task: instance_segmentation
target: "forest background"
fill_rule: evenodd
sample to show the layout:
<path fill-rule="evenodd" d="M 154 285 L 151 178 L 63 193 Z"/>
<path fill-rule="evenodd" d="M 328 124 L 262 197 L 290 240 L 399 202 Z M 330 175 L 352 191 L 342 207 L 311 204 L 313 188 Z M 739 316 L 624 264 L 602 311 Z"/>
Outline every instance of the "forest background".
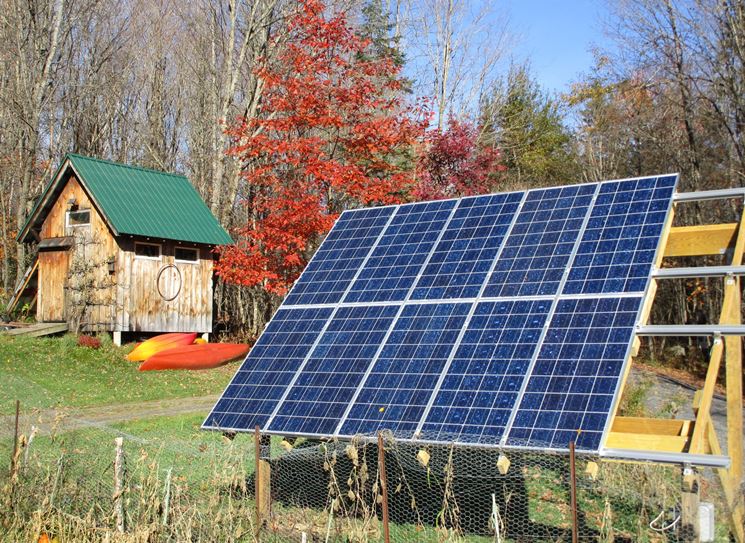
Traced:
<path fill-rule="evenodd" d="M 186 174 L 237 244 L 220 249 L 216 294 L 218 329 L 249 340 L 257 336 L 340 212 L 353 207 L 672 172 L 681 172 L 680 192 L 742 186 L 745 182 L 745 5 L 739 0 L 621 0 L 608 2 L 607 47 L 594 49 L 594 65 L 562 95 L 546 91 L 530 68 L 530 59 L 515 61 L 512 29 L 497 0 L 0 0 L 0 286 L 7 297 L 34 257 L 34 248 L 15 243 L 15 235 L 66 151 Z M 653 317 L 656 322 L 715 322 L 722 290 L 715 280 L 664 282 Z M 729 203 L 685 205 L 676 214 L 676 224 L 696 224 L 736 217 L 739 210 Z M 686 356 L 684 364 L 698 364 L 696 356 Z"/>

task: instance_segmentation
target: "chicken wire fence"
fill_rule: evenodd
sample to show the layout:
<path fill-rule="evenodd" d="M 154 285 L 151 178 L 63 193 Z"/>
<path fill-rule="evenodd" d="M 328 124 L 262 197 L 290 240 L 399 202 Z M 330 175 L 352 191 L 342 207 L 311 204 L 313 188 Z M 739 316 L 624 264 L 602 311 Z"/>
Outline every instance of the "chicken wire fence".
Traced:
<path fill-rule="evenodd" d="M 256 501 L 255 439 L 249 435 L 221 437 L 212 433 L 210 440 L 198 444 L 193 438 L 158 440 L 146 432 L 125 434 L 108 426 L 81 428 L 61 420 L 54 428 L 32 430 L 29 421 L 22 421 L 19 442 L 13 460 L 7 420 L 0 441 L 0 541 L 37 541 L 42 534 L 63 541 L 258 541 L 378 542 L 385 538 L 379 447 L 375 440 L 330 441 L 296 440 L 292 442 L 276 437 L 262 439 L 259 489 L 268 495 Z M 383 435 L 390 541 L 454 541 L 495 542 L 572 541 L 573 519 L 569 457 L 565 454 L 501 452 L 495 449 L 402 442 Z M 688 541 L 681 528 L 681 466 L 611 462 L 580 455 L 576 458 L 576 521 L 578 541 Z M 716 503 L 720 541 L 729 540 L 719 487 L 711 473 L 702 472 L 701 500 Z M 123 438 L 118 452 L 115 437 Z"/>

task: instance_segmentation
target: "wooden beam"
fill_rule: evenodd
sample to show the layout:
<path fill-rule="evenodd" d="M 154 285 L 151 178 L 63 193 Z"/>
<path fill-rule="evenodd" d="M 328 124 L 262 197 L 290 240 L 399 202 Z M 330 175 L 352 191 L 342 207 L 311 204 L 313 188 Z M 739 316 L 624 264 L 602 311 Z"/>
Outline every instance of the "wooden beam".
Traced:
<path fill-rule="evenodd" d="M 664 257 L 699 256 L 724 254 L 734 241 L 738 223 L 675 227 L 671 228 L 664 252 Z"/>
<path fill-rule="evenodd" d="M 642 433 L 614 432 L 612 430 L 608 435 L 605 445 L 606 448 L 650 451 L 663 452 L 684 452 L 688 445 L 689 436 L 660 435 L 656 434 Z"/>
<path fill-rule="evenodd" d="M 689 436 L 693 426 L 693 421 L 689 420 L 675 419 L 657 419 L 641 417 L 619 417 L 614 419 L 611 429 L 612 432 L 619 433 L 650 434 L 650 435 Z"/>
<path fill-rule="evenodd" d="M 745 543 L 745 495 L 738 491 L 739 486 L 735 484 L 732 474 L 733 463 L 729 469 L 721 468 L 717 469 L 730 513 L 729 518 L 732 531 L 738 543 Z M 722 452 L 714 426 L 709 419 L 707 426 L 707 444 L 712 454 L 722 456 Z"/>
<path fill-rule="evenodd" d="M 693 435 L 691 441 L 690 453 L 699 454 L 704 450 L 704 439 L 706 428 L 706 422 L 709 416 L 724 349 L 724 341 L 717 337 L 711 351 L 709 365 L 700 401 Z M 724 283 L 724 293 L 719 322 L 721 324 L 739 324 L 741 320 L 740 293 L 740 286 L 739 277 L 727 277 Z M 738 228 L 730 264 L 734 266 L 741 265 L 745 246 L 745 213 L 743 213 Z M 741 350 L 741 341 L 739 337 L 728 343 L 733 356 L 739 357 Z M 742 425 L 740 425 L 740 443 L 742 443 Z M 739 402 L 741 412 L 741 394 Z"/>
<path fill-rule="evenodd" d="M 717 378 L 723 356 L 724 344 L 722 338 L 718 336 L 715 340 L 711 350 L 705 383 L 700 395 L 700 401 L 689 452 L 693 454 L 701 454 L 704 450 L 704 438 L 713 398 Z"/>

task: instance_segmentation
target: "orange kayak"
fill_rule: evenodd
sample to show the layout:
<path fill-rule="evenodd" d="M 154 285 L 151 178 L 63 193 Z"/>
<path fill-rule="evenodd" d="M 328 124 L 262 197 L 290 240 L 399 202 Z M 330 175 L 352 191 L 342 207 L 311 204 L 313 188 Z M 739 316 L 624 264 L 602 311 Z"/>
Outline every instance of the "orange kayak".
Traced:
<path fill-rule="evenodd" d="M 130 361 L 137 362 L 145 361 L 157 353 L 177 347 L 191 345 L 195 340 L 198 334 L 196 333 L 168 333 L 159 335 L 145 341 L 138 345 L 127 355 L 126 359 Z"/>
<path fill-rule="evenodd" d="M 140 371 L 175 369 L 187 369 L 194 370 L 215 368 L 234 360 L 244 358 L 249 350 L 249 346 L 243 344 L 207 343 L 178 347 L 157 353 L 141 364 L 139 368 Z"/>

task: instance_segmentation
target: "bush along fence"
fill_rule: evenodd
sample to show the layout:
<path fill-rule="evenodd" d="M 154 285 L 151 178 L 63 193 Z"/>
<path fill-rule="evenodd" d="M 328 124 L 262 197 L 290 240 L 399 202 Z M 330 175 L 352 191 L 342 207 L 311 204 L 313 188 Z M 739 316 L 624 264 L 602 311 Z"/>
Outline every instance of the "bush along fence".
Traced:
<path fill-rule="evenodd" d="M 681 466 L 611 462 L 581 455 L 505 451 L 449 445 L 426 445 L 398 441 L 385 434 L 346 441 L 285 440 L 261 435 L 213 436 L 212 445 L 192 451 L 188 439 L 154 443 L 136 434 L 117 435 L 115 428 L 93 428 L 65 431 L 65 422 L 46 436 L 28 427 L 14 445 L 11 437 L 0 442 L 13 450 L 0 474 L 0 541 L 37 541 L 44 536 L 62 541 L 261 541 L 296 542 L 471 541 L 475 542 L 572 541 L 690 541 L 694 538 L 681 519 Z M 722 512 L 723 496 L 712 474 L 703 473 L 700 497 Z M 729 540 L 725 514 L 716 526 L 716 540 Z"/>

